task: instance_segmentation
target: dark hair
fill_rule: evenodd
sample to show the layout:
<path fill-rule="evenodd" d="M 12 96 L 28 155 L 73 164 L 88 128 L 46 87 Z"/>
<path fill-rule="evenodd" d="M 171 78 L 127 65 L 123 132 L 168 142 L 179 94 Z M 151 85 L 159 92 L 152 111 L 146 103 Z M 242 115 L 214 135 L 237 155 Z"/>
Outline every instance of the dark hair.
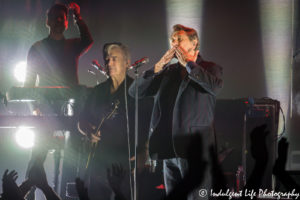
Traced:
<path fill-rule="evenodd" d="M 187 35 L 190 41 L 195 40 L 196 38 L 197 42 L 196 49 L 199 49 L 200 48 L 199 39 L 198 35 L 195 29 L 187 27 L 184 26 L 180 24 L 177 24 L 173 26 L 173 33 L 178 31 L 182 31 L 186 32 Z"/>
<path fill-rule="evenodd" d="M 105 61 L 108 54 L 108 51 L 113 48 L 117 47 L 121 49 L 124 55 L 126 60 L 130 60 L 130 55 L 129 50 L 127 46 L 119 42 L 111 42 L 113 43 L 108 43 L 104 44 L 103 49 L 103 56 Z"/>
<path fill-rule="evenodd" d="M 63 4 L 57 3 L 55 4 L 51 7 L 51 8 L 47 10 L 47 18 L 51 18 L 53 14 L 54 11 L 61 10 L 65 12 L 67 19 L 68 17 L 68 13 L 69 11 L 67 6 Z"/>

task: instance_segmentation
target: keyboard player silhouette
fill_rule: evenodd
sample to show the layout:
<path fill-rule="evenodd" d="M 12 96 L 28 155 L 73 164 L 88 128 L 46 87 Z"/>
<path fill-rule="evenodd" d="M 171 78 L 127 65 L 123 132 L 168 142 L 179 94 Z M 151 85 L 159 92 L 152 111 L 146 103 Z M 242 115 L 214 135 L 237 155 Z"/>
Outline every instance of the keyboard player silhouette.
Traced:
<path fill-rule="evenodd" d="M 49 36 L 33 44 L 28 52 L 27 61 L 27 69 L 25 87 L 38 87 L 75 88 L 78 86 L 78 63 L 79 57 L 89 49 L 93 42 L 92 38 L 87 26 L 82 18 L 80 14 L 80 7 L 75 3 L 71 3 L 67 6 L 63 4 L 54 4 L 47 12 L 47 16 L 46 25 L 49 30 Z M 52 137 L 53 130 L 50 129 L 51 125 L 43 130 L 39 129 L 39 131 L 44 133 L 38 135 L 39 136 L 32 153 L 32 157 L 27 169 L 29 169 L 34 162 L 35 158 L 41 156 L 45 161 L 48 150 L 53 143 L 48 137 Z M 36 115 L 44 115 L 47 113 L 60 115 L 61 110 L 60 103 L 46 100 L 41 102 L 34 109 Z M 64 34 L 68 27 L 68 20 L 69 10 L 72 10 L 75 22 L 79 29 L 80 34 L 80 38 L 65 39 Z M 29 195 L 28 199 L 33 199 L 34 195 Z"/>

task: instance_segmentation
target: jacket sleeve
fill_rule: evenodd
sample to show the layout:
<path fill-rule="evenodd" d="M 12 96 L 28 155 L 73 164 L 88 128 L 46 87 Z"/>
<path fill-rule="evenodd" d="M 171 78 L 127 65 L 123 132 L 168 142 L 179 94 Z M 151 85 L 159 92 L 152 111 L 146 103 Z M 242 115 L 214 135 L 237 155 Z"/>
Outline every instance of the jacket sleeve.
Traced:
<path fill-rule="evenodd" d="M 162 71 L 156 74 L 155 74 L 153 69 L 151 69 L 143 73 L 143 75 L 133 82 L 129 88 L 129 95 L 134 98 L 135 97 L 136 85 L 137 83 L 138 91 L 138 97 L 141 98 L 148 97 L 152 97 L 156 95 L 158 91 L 164 74 L 166 70 L 166 68 L 165 67 Z"/>
<path fill-rule="evenodd" d="M 223 85 L 222 74 L 222 67 L 219 67 L 221 66 L 215 64 L 210 66 L 206 69 L 198 64 L 194 62 L 188 62 L 186 67 L 189 74 L 189 78 L 194 81 L 198 84 L 209 93 L 215 96 L 216 96 L 218 92 L 222 89 Z"/>

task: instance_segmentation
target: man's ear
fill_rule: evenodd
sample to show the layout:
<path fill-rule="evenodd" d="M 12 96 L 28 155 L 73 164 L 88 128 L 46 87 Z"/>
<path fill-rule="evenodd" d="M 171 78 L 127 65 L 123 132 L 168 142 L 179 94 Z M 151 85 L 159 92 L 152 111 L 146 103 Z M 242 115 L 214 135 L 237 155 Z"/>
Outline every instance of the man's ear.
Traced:
<path fill-rule="evenodd" d="M 46 27 L 49 27 L 49 21 L 47 17 L 46 20 Z"/>
<path fill-rule="evenodd" d="M 192 42 L 194 49 L 196 49 L 198 43 L 197 39 L 194 39 Z"/>

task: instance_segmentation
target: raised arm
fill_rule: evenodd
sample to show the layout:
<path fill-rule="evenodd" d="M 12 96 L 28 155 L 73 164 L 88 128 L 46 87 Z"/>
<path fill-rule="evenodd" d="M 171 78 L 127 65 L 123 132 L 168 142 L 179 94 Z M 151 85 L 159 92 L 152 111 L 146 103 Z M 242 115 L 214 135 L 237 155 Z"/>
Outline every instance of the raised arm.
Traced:
<path fill-rule="evenodd" d="M 79 5 L 73 2 L 69 4 L 69 8 L 73 10 L 74 14 L 74 18 L 79 29 L 80 33 L 80 40 L 79 45 L 82 53 L 86 52 L 92 45 L 93 44 L 93 40 L 88 28 L 88 27 L 82 18 L 80 13 L 80 9 Z"/>
<path fill-rule="evenodd" d="M 48 183 L 43 163 L 40 159 L 38 159 L 30 170 L 29 172 L 29 176 L 28 178 L 31 183 L 32 183 L 41 190 L 44 194 L 47 200 L 61 200 L 61 199 L 55 192 L 48 184 Z"/>
<path fill-rule="evenodd" d="M 167 69 L 166 65 L 169 63 L 174 56 L 175 52 L 175 47 L 174 47 L 170 49 L 169 49 L 155 65 L 154 68 L 147 71 L 141 76 L 143 77 L 138 78 L 138 80 L 133 82 L 129 89 L 129 92 L 130 96 L 135 97 L 135 86 L 137 82 L 138 88 L 138 94 L 139 98 L 142 98 L 151 96 L 155 96 L 158 91 L 163 75 Z"/>
<path fill-rule="evenodd" d="M 155 74 L 152 68 L 151 70 L 146 71 L 143 75 L 133 82 L 129 88 L 129 95 L 134 98 L 135 97 L 136 85 L 137 83 L 138 91 L 138 97 L 141 98 L 155 96 L 159 88 L 161 81 L 163 77 L 163 71 L 162 71 L 159 73 Z"/>
<path fill-rule="evenodd" d="M 189 74 L 189 78 L 197 83 L 204 89 L 211 94 L 215 96 L 218 92 L 223 86 L 223 82 L 221 78 L 222 76 L 222 68 L 214 63 L 203 61 L 202 60 L 199 54 L 199 50 L 195 51 L 194 54 L 192 54 L 188 52 L 179 46 L 176 49 L 176 56 L 181 66 L 186 67 L 186 69 Z"/>

